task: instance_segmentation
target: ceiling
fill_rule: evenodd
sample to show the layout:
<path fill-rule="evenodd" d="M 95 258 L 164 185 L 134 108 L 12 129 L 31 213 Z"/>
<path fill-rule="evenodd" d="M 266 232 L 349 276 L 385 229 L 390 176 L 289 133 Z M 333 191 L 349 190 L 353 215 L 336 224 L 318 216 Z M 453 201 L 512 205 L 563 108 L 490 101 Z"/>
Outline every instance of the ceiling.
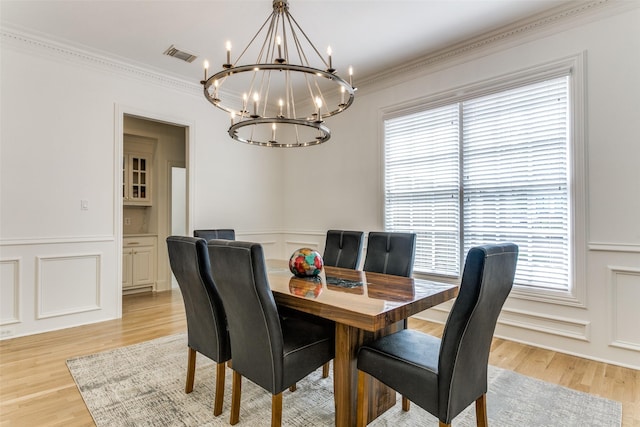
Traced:
<path fill-rule="evenodd" d="M 202 78 L 202 63 L 206 58 L 212 65 L 211 70 L 215 71 L 225 62 L 225 41 L 230 40 L 234 46 L 245 47 L 272 11 L 272 0 L 227 0 L 163 0 L 0 0 L 0 21 L 5 29 L 32 34 L 100 55 L 110 57 L 188 81 L 197 82 Z M 289 0 L 290 11 L 317 48 L 322 52 L 330 45 L 333 51 L 333 66 L 345 77 L 348 66 L 353 66 L 355 76 L 372 76 L 389 69 L 520 20 L 575 2 L 564 0 L 343 0 Z M 162 54 L 171 45 L 199 56 L 192 64 Z"/>

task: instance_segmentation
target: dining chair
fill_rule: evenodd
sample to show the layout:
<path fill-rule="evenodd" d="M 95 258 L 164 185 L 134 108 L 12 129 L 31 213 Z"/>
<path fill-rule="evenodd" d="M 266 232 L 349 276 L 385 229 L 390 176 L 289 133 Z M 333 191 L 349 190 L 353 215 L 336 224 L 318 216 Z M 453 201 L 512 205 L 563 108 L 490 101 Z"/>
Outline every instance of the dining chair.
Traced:
<path fill-rule="evenodd" d="M 210 240 L 208 244 L 212 275 L 220 293 L 227 316 L 233 359 L 232 397 L 230 423 L 234 426 L 239 420 L 242 376 L 247 378 L 272 394 L 272 405 L 271 426 L 280 426 L 282 422 L 282 392 L 334 357 L 335 349 L 334 338 L 336 329 L 331 325 L 307 321 L 303 318 L 291 318 L 279 316 L 275 300 L 269 285 L 263 249 L 259 243 L 218 240 Z"/>
<path fill-rule="evenodd" d="M 487 426 L 486 400 L 488 360 L 491 343 L 498 316 L 506 299 L 512 288 L 517 263 L 518 247 L 512 242 L 474 247 L 468 251 L 458 296 L 449 314 L 441 339 L 415 330 L 406 329 L 380 338 L 361 347 L 357 356 L 358 382 L 357 427 L 364 427 L 367 422 L 367 399 L 365 394 L 371 375 L 439 419 L 439 426 L 450 426 L 453 418 L 475 401 L 477 426 Z"/>
<path fill-rule="evenodd" d="M 388 232 L 369 232 L 368 239 L 367 250 L 363 270 L 369 272 L 381 273 L 407 277 L 411 277 L 413 270 L 413 266 L 415 257 L 416 241 L 416 233 Z M 403 328 L 407 330 L 408 324 L 408 319 L 403 319 Z"/>
<path fill-rule="evenodd" d="M 220 415 L 222 411 L 225 379 L 225 362 L 229 361 L 231 356 L 231 349 L 225 313 L 221 299 L 211 276 L 210 265 L 206 243 L 205 239 L 183 236 L 170 236 L 166 239 L 171 269 L 176 278 L 182 294 L 187 322 L 188 348 L 188 365 L 185 392 L 190 394 L 193 390 L 197 352 L 216 362 L 216 380 L 214 404 L 214 416 Z"/>
<path fill-rule="evenodd" d="M 194 237 L 198 237 L 203 238 L 208 241 L 214 239 L 218 239 L 235 240 L 235 229 L 200 229 L 198 230 L 194 230 Z"/>
<path fill-rule="evenodd" d="M 408 277 L 412 275 L 415 256 L 416 240 L 416 233 L 388 232 L 369 232 L 368 237 L 367 248 L 363 270 L 369 272 L 373 272 Z"/>
<path fill-rule="evenodd" d="M 326 234 L 326 240 L 323 257 L 324 265 L 352 269 L 357 269 L 360 263 L 364 237 L 364 232 L 358 231 L 328 230 Z"/>

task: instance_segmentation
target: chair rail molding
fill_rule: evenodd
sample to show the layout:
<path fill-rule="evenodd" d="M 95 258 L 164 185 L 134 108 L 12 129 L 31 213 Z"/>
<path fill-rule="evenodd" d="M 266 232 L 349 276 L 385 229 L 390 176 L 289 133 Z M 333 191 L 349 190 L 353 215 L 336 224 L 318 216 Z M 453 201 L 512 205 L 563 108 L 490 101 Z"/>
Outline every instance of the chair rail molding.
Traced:
<path fill-rule="evenodd" d="M 591 251 L 616 252 L 640 253 L 640 244 L 617 243 L 599 242 L 588 242 L 588 250 Z"/>

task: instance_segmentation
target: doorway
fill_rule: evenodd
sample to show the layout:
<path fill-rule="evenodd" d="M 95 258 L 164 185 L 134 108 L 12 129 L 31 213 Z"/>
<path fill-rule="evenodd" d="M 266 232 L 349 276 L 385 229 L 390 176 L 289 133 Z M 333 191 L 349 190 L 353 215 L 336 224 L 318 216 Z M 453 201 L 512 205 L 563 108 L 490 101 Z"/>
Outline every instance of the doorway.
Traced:
<path fill-rule="evenodd" d="M 188 235 L 190 214 L 188 193 L 189 181 L 187 154 L 188 138 L 190 134 L 190 127 L 143 116 L 123 114 L 123 156 L 127 157 L 127 151 L 132 148 L 128 141 L 142 138 L 153 141 L 151 153 L 149 157 L 150 168 L 148 188 L 151 196 L 149 202 L 144 206 L 130 206 L 130 203 L 123 202 L 122 212 L 123 224 L 122 228 L 123 238 L 128 237 L 132 231 L 131 224 L 141 224 L 141 228 L 132 230 L 139 236 L 149 237 L 154 239 L 156 245 L 153 265 L 153 286 L 143 290 L 165 291 L 170 290 L 176 285 L 170 268 L 165 238 L 173 234 Z M 134 149 L 140 148 L 134 145 Z"/>

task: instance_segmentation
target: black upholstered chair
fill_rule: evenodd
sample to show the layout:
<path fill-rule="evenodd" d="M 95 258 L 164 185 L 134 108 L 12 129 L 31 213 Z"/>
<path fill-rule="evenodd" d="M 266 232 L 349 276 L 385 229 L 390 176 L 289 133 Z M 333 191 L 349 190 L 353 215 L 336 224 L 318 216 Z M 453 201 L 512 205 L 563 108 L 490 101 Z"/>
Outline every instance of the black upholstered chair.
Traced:
<path fill-rule="evenodd" d="M 416 239 L 416 233 L 386 232 L 369 232 L 366 256 L 363 269 L 364 271 L 388 274 L 407 277 L 411 277 L 413 270 L 413 266 L 415 257 Z M 408 326 L 408 321 L 406 318 L 402 323 L 405 330 Z"/>
<path fill-rule="evenodd" d="M 335 329 L 331 325 L 307 321 L 303 318 L 280 318 L 268 280 L 262 245 L 256 243 L 218 240 L 210 240 L 208 245 L 213 277 L 220 293 L 227 315 L 233 358 L 232 398 L 230 424 L 236 424 L 239 420 L 241 386 L 242 376 L 247 378 L 272 394 L 272 426 L 280 426 L 282 421 L 282 392 L 334 357 L 334 339 Z"/>
<path fill-rule="evenodd" d="M 458 296 L 447 319 L 442 339 L 413 330 L 403 330 L 383 337 L 361 347 L 358 354 L 358 393 L 357 426 L 366 426 L 367 400 L 364 395 L 370 376 L 375 377 L 439 419 L 441 426 L 450 426 L 453 418 L 475 401 L 478 426 L 487 426 L 486 401 L 488 360 L 491 343 L 498 316 L 512 287 L 517 263 L 518 249 L 516 245 L 510 243 L 475 247 L 468 252 Z"/>
<path fill-rule="evenodd" d="M 203 238 L 207 241 L 214 239 L 235 240 L 235 229 L 201 229 L 199 230 L 194 230 L 194 236 L 197 237 Z"/>
<path fill-rule="evenodd" d="M 324 265 L 352 269 L 357 269 L 360 263 L 364 237 L 364 232 L 358 231 L 328 230 L 326 236 L 326 240 L 323 257 Z"/>
<path fill-rule="evenodd" d="M 383 232 L 369 232 L 366 255 L 363 269 L 364 271 L 381 273 L 409 277 L 412 275 L 415 255 L 416 239 L 416 233 Z"/>
<path fill-rule="evenodd" d="M 197 352 L 217 362 L 214 415 L 221 415 L 223 403 L 225 376 L 225 364 L 230 358 L 231 350 L 225 312 L 220 297 L 212 279 L 207 247 L 205 239 L 182 236 L 168 236 L 167 241 L 168 252 L 171 268 L 178 282 L 184 302 L 187 321 L 188 339 L 188 365 L 185 392 L 189 393 L 193 390 Z"/>

